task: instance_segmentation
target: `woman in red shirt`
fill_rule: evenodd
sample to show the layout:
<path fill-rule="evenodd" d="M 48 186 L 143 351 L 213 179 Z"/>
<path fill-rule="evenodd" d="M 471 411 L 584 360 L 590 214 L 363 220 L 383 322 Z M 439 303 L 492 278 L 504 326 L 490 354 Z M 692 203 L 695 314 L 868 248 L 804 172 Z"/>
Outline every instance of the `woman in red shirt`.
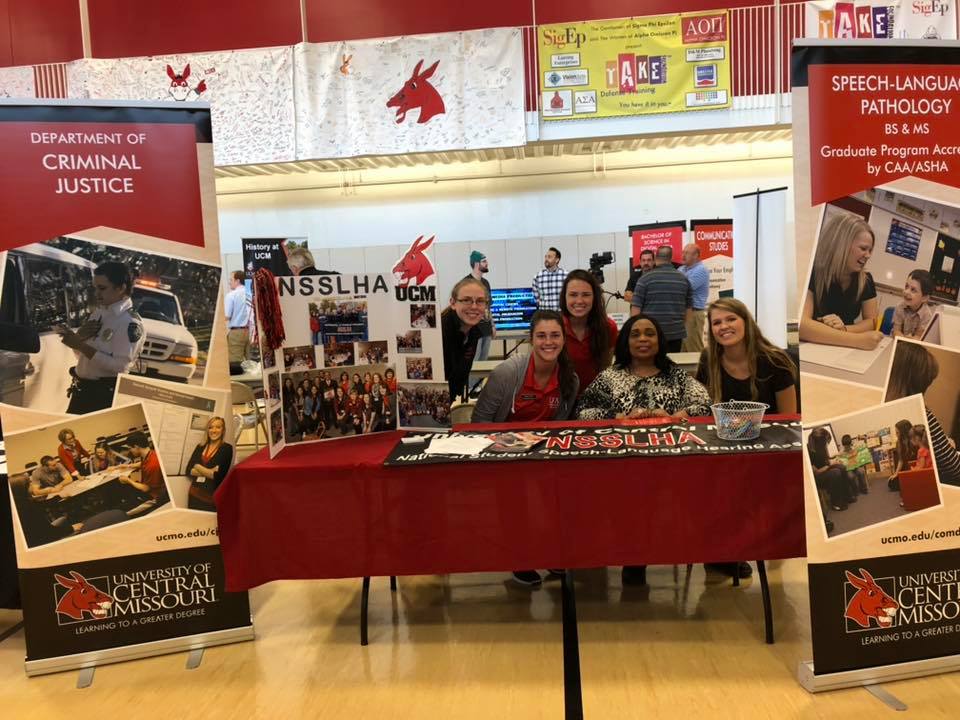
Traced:
<path fill-rule="evenodd" d="M 88 474 L 88 470 L 84 461 L 89 461 L 90 454 L 81 444 L 71 429 L 62 429 L 57 436 L 60 441 L 58 449 L 58 455 L 61 462 L 70 474 L 75 477 Z"/>
<path fill-rule="evenodd" d="M 560 306 L 563 317 L 563 325 L 566 338 L 566 349 L 575 367 L 579 380 L 579 393 L 583 392 L 600 372 L 611 364 L 618 333 L 615 322 L 607 316 L 602 296 L 602 289 L 592 273 L 579 269 L 570 272 L 564 281 L 560 296 Z"/>
<path fill-rule="evenodd" d="M 573 415 L 579 383 L 572 363 L 566 352 L 562 316 L 554 310 L 539 310 L 532 316 L 530 334 L 532 352 L 528 355 L 516 353 L 495 368 L 483 388 L 472 416 L 472 422 L 530 422 L 567 419 Z M 514 579 L 521 584 L 532 586 L 540 584 L 543 580 L 537 570 L 518 570 L 513 572 Z"/>

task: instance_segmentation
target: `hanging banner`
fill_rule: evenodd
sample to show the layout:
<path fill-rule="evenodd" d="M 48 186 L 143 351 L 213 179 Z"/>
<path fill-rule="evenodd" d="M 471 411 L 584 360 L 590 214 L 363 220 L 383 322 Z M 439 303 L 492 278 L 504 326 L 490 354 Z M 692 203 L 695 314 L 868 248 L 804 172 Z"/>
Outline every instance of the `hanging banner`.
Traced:
<path fill-rule="evenodd" d="M 878 39 L 953 39 L 957 37 L 955 0 L 880 0 L 848 2 L 838 2 L 834 0 L 818 0 L 805 3 L 805 37 L 847 39 L 859 38 Z"/>
<path fill-rule="evenodd" d="M 285 343 L 274 354 L 264 353 L 264 383 L 271 458 L 286 445 L 334 439 L 357 434 L 394 430 L 398 427 L 436 428 L 449 427 L 449 391 L 445 378 L 436 273 L 430 250 L 434 238 L 418 237 L 396 263 L 391 275 L 305 275 L 276 278 L 285 332 Z M 261 329 L 265 318 L 257 318 Z"/>
<path fill-rule="evenodd" d="M 547 120 L 599 118 L 725 108 L 731 105 L 729 17 L 726 9 L 707 13 L 680 14 L 540 26 L 538 30 L 538 48 L 542 117 Z"/>
<path fill-rule="evenodd" d="M 800 349 L 805 456 L 805 482 L 813 663 L 801 663 L 800 680 L 810 691 L 905 676 L 897 664 L 915 661 L 909 676 L 942 670 L 960 663 L 960 597 L 956 593 L 960 542 L 960 455 L 948 439 L 960 429 L 956 373 L 960 372 L 960 318 L 951 289 L 960 285 L 960 167 L 955 154 L 957 124 L 960 119 L 960 49 L 955 44 L 860 42 L 848 46 L 800 41 L 793 50 L 793 94 L 797 263 L 801 293 Z"/>
<path fill-rule="evenodd" d="M 690 221 L 693 240 L 700 251 L 700 257 L 710 274 L 710 288 L 708 300 L 711 302 L 721 296 L 732 295 L 734 283 L 733 278 L 733 224 L 731 219 L 711 219 L 699 220 L 695 219 Z"/>
<path fill-rule="evenodd" d="M 306 43 L 294 47 L 296 90 L 296 142 L 298 158 L 326 158 L 516 146 L 526 143 L 521 31 L 515 27 L 464 32 L 318 44 Z"/>
<path fill-rule="evenodd" d="M 632 257 L 637 264 L 641 253 L 645 250 L 652 250 L 655 254 L 659 247 L 666 245 L 672 247 L 674 263 L 681 262 L 684 237 L 687 227 L 686 220 L 673 221 L 629 226 L 628 230 L 631 240 Z"/>
<path fill-rule="evenodd" d="M 84 106 L 68 102 L 53 105 L 0 104 L 0 141 L 21 149 L 4 164 L 0 236 L 9 239 L 4 254 L 0 318 L 3 377 L 0 394 L 26 637 L 28 674 L 45 673 L 253 638 L 247 594 L 225 594 L 212 493 L 234 461 L 213 175 L 209 109 L 155 104 Z M 117 178 L 126 188 L 118 193 L 112 184 Z"/>
<path fill-rule="evenodd" d="M 122 99 L 172 102 L 205 101 L 210 103 L 211 123 L 216 134 L 215 165 L 288 162 L 296 159 L 294 135 L 294 80 L 291 47 L 272 48 L 111 59 L 82 59 L 67 64 L 67 84 L 70 97 L 84 99 Z"/>

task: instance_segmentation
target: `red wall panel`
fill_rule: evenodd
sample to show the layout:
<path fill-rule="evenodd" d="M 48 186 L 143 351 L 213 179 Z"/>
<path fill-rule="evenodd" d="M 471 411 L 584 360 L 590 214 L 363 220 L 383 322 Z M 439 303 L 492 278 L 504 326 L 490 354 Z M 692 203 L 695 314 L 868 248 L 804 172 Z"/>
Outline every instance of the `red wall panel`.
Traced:
<path fill-rule="evenodd" d="M 249 48 L 294 44 L 302 40 L 300 0 L 184 0 L 177 2 L 164 2 L 137 0 L 88 0 L 92 53 L 94 57 L 107 58 Z"/>
<path fill-rule="evenodd" d="M 536 19 L 538 24 L 547 24 L 579 21 L 583 20 L 649 16 L 675 13 L 772 4 L 772 0 L 683 0 L 679 2 L 667 0 L 536 0 Z"/>
<path fill-rule="evenodd" d="M 531 25 L 533 21 L 532 0 L 406 0 L 306 0 L 308 41 L 325 42 L 415 34 L 449 32 L 494 27 Z"/>
<path fill-rule="evenodd" d="M 78 0 L 46 0 L 41 3 L 34 0 L 7 0 L 0 4 L 0 43 L 9 49 L 9 65 L 29 65 L 41 63 L 63 62 L 82 57 L 82 40 Z M 0 61 L 5 59 L 5 52 L 0 49 Z M 2 25 L 8 25 L 8 34 L 4 32 Z"/>
<path fill-rule="evenodd" d="M 0 0 L 0 67 L 4 67 L 13 65 L 9 14 L 9 0 Z"/>

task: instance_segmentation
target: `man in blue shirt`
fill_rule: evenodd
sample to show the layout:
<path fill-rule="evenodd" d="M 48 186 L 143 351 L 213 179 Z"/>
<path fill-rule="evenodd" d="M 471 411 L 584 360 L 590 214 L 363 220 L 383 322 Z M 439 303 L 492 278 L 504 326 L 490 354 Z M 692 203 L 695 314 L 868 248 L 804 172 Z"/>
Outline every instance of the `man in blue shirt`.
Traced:
<path fill-rule="evenodd" d="M 228 331 L 228 352 L 231 375 L 243 374 L 241 363 L 248 358 L 250 343 L 249 324 L 251 307 L 247 299 L 245 284 L 245 276 L 243 271 L 233 271 L 230 276 L 229 284 L 231 288 L 225 299 L 225 312 Z"/>
<path fill-rule="evenodd" d="M 680 269 L 686 276 L 691 286 L 693 297 L 692 313 L 688 317 L 686 323 L 686 337 L 682 345 L 682 352 L 701 352 L 704 348 L 704 332 L 706 309 L 709 294 L 710 276 L 709 271 L 700 259 L 700 248 L 694 243 L 690 243 L 684 247 L 682 252 L 683 264 Z"/>

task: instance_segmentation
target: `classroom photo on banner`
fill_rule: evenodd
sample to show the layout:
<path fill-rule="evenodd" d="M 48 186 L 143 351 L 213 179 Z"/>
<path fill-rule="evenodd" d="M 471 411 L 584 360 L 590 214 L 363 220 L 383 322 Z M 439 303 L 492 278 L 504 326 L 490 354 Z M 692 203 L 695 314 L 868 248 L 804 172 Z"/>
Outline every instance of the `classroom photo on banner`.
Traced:
<path fill-rule="evenodd" d="M 203 385 L 216 310 L 220 306 L 219 291 L 221 270 L 219 266 L 84 240 L 80 237 L 64 236 L 7 251 L 4 270 L 2 300 L 0 304 L 0 351 L 4 380 L 0 388 L 0 402 L 33 410 L 59 414 L 83 414 L 110 407 L 117 375 L 127 372 L 196 385 Z"/>
<path fill-rule="evenodd" d="M 835 538 L 857 530 L 900 519 L 917 511 L 939 506 L 942 502 L 936 469 L 932 459 L 930 433 L 922 396 L 915 395 L 838 417 L 804 428 L 804 440 L 820 512 L 821 527 L 827 538 Z"/>
<path fill-rule="evenodd" d="M 11 492 L 16 515 L 27 546 L 32 548 L 144 517 L 160 509 L 169 508 L 170 495 L 165 472 L 154 446 L 155 440 L 142 405 L 136 404 L 107 410 L 41 427 L 6 435 L 5 442 Z"/>
<path fill-rule="evenodd" d="M 832 201 L 824 206 L 807 282 L 800 327 L 802 371 L 881 388 L 890 361 L 893 338 L 901 337 L 960 349 L 960 309 L 957 304 L 960 287 L 960 208 L 890 189 L 876 188 Z"/>
<path fill-rule="evenodd" d="M 889 402 L 913 395 L 922 396 L 930 429 L 929 444 L 941 484 L 960 488 L 960 453 L 956 448 L 956 438 L 960 437 L 960 351 L 898 338 L 895 343 L 889 375 L 884 390 L 884 401 Z M 905 445 L 904 464 L 915 459 L 910 445 Z"/>

